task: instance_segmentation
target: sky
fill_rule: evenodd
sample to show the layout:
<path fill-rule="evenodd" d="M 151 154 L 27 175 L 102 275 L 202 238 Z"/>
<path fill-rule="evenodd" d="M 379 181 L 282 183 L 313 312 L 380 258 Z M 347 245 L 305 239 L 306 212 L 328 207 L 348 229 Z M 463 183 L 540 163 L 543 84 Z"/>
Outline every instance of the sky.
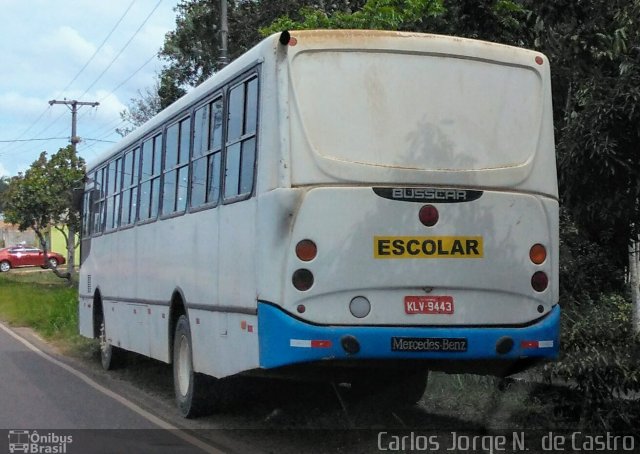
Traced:
<path fill-rule="evenodd" d="M 115 129 L 122 126 L 119 113 L 142 91 L 154 85 L 156 76 L 164 64 L 156 55 L 163 45 L 165 33 L 175 29 L 175 7 L 179 0 L 0 0 L 0 9 L 3 19 L 0 29 L 0 176 L 12 176 L 27 169 L 43 150 L 52 154 L 69 144 L 71 132 L 71 111 L 66 105 L 49 105 L 50 100 L 74 100 L 101 103 L 97 108 L 82 106 L 78 111 L 77 134 L 82 139 L 77 148 L 82 157 L 89 160 L 98 155 L 120 138 Z"/>

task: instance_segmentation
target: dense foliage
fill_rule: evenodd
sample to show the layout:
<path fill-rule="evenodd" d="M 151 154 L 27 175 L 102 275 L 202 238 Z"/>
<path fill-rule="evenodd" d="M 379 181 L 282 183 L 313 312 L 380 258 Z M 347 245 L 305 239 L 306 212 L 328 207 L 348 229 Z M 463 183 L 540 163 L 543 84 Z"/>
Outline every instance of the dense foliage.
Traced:
<path fill-rule="evenodd" d="M 9 186 L 10 178 L 5 176 L 1 176 L 3 177 L 0 177 L 0 213 L 4 212 L 4 208 L 6 193 L 7 191 Z"/>

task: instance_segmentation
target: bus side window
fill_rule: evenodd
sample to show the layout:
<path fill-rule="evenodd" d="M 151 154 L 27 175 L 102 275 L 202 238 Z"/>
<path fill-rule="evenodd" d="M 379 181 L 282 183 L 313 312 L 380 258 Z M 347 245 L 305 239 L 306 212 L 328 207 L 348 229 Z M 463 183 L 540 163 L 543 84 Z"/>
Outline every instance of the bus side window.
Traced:
<path fill-rule="evenodd" d="M 134 223 L 136 219 L 137 208 L 138 180 L 138 170 L 140 151 L 140 147 L 136 148 L 126 153 L 124 157 L 122 177 L 123 181 L 121 225 L 126 226 Z"/>
<path fill-rule="evenodd" d="M 162 133 L 152 137 L 143 142 L 142 153 L 142 169 L 140 177 L 140 181 L 139 220 L 144 220 L 156 217 L 158 212 L 159 197 L 161 169 L 162 145 Z"/>
<path fill-rule="evenodd" d="M 258 80 L 256 76 L 230 89 L 228 100 L 227 133 L 225 165 L 225 177 L 224 194 L 225 200 L 251 194 L 253 190 L 254 172 L 256 153 L 257 114 L 258 92 Z"/>
<path fill-rule="evenodd" d="M 219 97 L 213 101 L 197 109 L 194 116 L 194 140 L 192 161 L 191 206 L 196 207 L 206 204 L 213 204 L 218 201 L 220 190 L 220 162 L 222 139 L 222 119 L 223 105 L 222 98 Z"/>
<path fill-rule="evenodd" d="M 92 233 L 97 234 L 101 233 L 103 230 L 104 210 L 106 194 L 105 184 L 106 182 L 106 167 L 104 167 L 95 172 L 95 187 L 97 196 L 93 205 L 93 226 Z"/>
<path fill-rule="evenodd" d="M 181 212 L 185 210 L 187 199 L 187 191 L 190 136 L 190 117 L 186 117 L 180 121 L 168 127 L 166 133 L 165 155 L 164 159 L 163 190 L 162 214 L 167 214 L 175 212 Z"/>

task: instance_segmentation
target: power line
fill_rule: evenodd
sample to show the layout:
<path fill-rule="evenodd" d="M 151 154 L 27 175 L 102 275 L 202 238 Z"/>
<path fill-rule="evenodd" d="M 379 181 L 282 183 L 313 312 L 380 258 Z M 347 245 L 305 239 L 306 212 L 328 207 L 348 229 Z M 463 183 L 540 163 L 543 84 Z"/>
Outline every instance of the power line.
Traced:
<path fill-rule="evenodd" d="M 57 140 L 68 139 L 68 137 L 50 137 L 48 138 L 43 138 L 23 139 L 4 140 L 0 140 L 0 143 L 8 143 L 25 142 L 42 141 L 53 140 Z"/>
<path fill-rule="evenodd" d="M 58 96 L 65 92 L 77 79 L 80 75 L 87 67 L 93 60 L 106 43 L 116 29 L 122 21 L 137 0 L 132 0 L 132 1 L 121 16 L 105 38 L 90 58 L 67 85 L 59 92 Z"/>
<path fill-rule="evenodd" d="M 93 60 L 106 43 L 135 3 L 137 0 L 132 0 L 129 5 L 102 42 L 91 57 L 89 59 L 68 84 L 61 90 L 57 96 L 58 97 L 68 89 Z M 18 137 L 19 140 L 26 135 L 44 116 L 51 108 L 51 106 L 47 106 L 41 113 Z M 5 150 L 9 147 L 7 146 L 0 149 L 0 152 Z M 8 141 L 0 141 L 1 142 L 5 143 Z M 16 142 L 15 140 L 8 142 Z"/>
<path fill-rule="evenodd" d="M 129 45 L 132 41 L 137 35 L 160 5 L 163 0 L 159 0 L 155 6 L 147 16 L 142 23 L 134 33 L 120 50 L 116 56 L 112 60 L 109 64 L 102 72 L 92 83 L 80 96 L 81 98 L 88 93 L 91 88 L 98 82 L 111 67 Z"/>
<path fill-rule="evenodd" d="M 48 106 L 22 133 L 18 136 L 18 140 L 19 139 L 26 135 L 26 133 L 30 131 L 46 113 L 50 110 L 51 106 Z M 0 152 L 3 151 L 9 147 L 7 146 L 3 147 L 5 148 L 0 149 Z M 0 141 L 1 142 L 6 142 L 8 141 Z M 10 141 L 8 142 L 13 142 L 14 141 Z"/>
<path fill-rule="evenodd" d="M 145 67 L 155 58 L 158 56 L 155 52 L 151 57 L 150 57 L 137 69 L 125 79 L 116 86 L 105 96 L 101 98 L 98 102 L 102 103 L 104 101 L 110 97 L 115 94 L 115 92 L 131 79 Z M 80 114 L 80 118 L 82 118 L 88 113 L 84 112 Z M 122 120 L 117 120 L 120 121 Z"/>
<path fill-rule="evenodd" d="M 82 141 L 91 141 L 95 142 L 112 143 L 117 143 L 117 141 L 108 140 L 91 138 L 82 138 Z"/>

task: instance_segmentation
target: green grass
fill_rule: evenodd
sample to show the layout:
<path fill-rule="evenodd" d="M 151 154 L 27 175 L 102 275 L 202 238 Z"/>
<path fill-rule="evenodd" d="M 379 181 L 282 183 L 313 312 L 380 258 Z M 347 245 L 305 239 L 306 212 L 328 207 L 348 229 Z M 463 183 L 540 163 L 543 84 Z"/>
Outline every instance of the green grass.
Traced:
<path fill-rule="evenodd" d="M 0 276 L 0 319 L 14 326 L 29 326 L 48 339 L 74 341 L 78 332 L 77 290 L 76 286 L 69 287 L 66 280 L 58 278 L 50 271 L 34 271 L 13 270 Z"/>

